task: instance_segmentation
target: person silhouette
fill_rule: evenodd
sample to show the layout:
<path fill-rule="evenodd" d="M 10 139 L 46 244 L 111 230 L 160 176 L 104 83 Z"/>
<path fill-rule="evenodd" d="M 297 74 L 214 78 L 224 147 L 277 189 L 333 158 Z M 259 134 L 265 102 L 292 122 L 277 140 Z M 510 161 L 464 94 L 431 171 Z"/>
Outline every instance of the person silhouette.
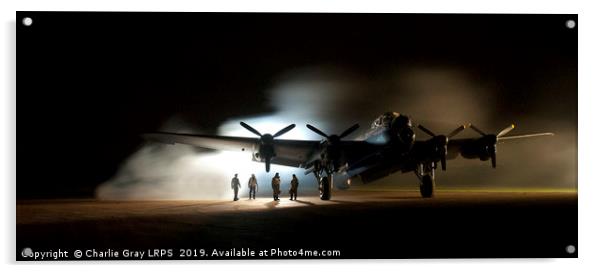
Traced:
<path fill-rule="evenodd" d="M 277 201 L 279 200 L 280 188 L 280 180 L 279 173 L 276 173 L 272 180 L 273 197 L 275 201 Z"/>
<path fill-rule="evenodd" d="M 293 178 L 292 178 L 289 192 L 290 194 L 290 200 L 296 200 L 297 196 L 297 192 L 299 184 L 299 182 L 295 174 L 293 174 Z"/>
<path fill-rule="evenodd" d="M 252 174 L 252 175 L 249 179 L 248 183 L 249 191 L 249 199 L 255 199 L 257 188 L 258 190 L 258 185 L 257 180 L 254 174 Z"/>
<path fill-rule="evenodd" d="M 234 197 L 233 201 L 235 201 L 239 200 L 238 195 L 238 191 L 240 187 L 241 187 L 240 182 L 238 178 L 238 174 L 235 174 L 231 181 L 231 187 L 234 191 Z"/>

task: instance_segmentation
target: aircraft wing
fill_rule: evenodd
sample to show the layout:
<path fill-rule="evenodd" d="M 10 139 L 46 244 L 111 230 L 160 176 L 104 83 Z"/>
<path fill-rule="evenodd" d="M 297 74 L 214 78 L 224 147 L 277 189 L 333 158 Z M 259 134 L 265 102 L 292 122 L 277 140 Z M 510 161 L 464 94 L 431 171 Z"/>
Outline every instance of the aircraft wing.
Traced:
<path fill-rule="evenodd" d="M 209 149 L 229 151 L 246 151 L 251 152 L 256 151 L 259 147 L 259 140 L 255 138 L 206 135 L 178 134 L 172 133 L 151 133 L 142 135 L 143 138 L 152 141 L 170 144 L 185 144 Z M 286 166 L 305 168 L 305 164 L 319 158 L 318 152 L 321 150 L 320 141 L 314 140 L 281 140 L 275 139 L 273 142 L 276 156 L 271 159 L 271 163 Z M 350 164 L 360 163 L 372 154 L 378 151 L 381 146 L 370 144 L 364 141 L 341 141 L 342 151 L 345 155 L 345 160 Z"/>
<path fill-rule="evenodd" d="M 151 133 L 142 135 L 143 139 L 169 144 L 185 144 L 209 149 L 229 151 L 246 151 L 253 152 L 259 148 L 259 139 L 257 138 L 204 135 L 181 134 L 169 133 Z M 313 152 L 319 148 L 320 141 L 298 140 L 276 140 L 273 141 L 276 156 L 271 159 L 272 163 L 282 165 L 294 167 L 303 167 Z"/>

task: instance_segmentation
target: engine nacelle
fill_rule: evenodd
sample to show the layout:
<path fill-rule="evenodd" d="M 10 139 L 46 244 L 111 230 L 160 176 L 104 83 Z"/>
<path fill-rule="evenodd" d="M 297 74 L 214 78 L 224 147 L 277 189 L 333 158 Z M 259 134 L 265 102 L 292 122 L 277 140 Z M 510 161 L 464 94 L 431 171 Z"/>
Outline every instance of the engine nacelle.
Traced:
<path fill-rule="evenodd" d="M 261 162 L 262 161 L 261 159 L 261 155 L 257 152 L 259 151 L 254 151 L 252 154 L 252 160 L 257 162 Z"/>
<path fill-rule="evenodd" d="M 273 144 L 269 143 L 268 144 L 260 143 L 255 145 L 254 144 L 253 149 L 251 154 L 252 158 L 252 161 L 259 162 L 265 162 L 266 157 L 271 157 L 275 156 L 275 154 Z"/>
<path fill-rule="evenodd" d="M 477 141 L 463 145 L 461 148 L 461 153 L 462 157 L 469 159 L 473 159 L 478 158 L 483 161 L 489 160 L 490 158 L 490 154 L 488 150 L 488 145 L 485 143 L 477 140 Z"/>

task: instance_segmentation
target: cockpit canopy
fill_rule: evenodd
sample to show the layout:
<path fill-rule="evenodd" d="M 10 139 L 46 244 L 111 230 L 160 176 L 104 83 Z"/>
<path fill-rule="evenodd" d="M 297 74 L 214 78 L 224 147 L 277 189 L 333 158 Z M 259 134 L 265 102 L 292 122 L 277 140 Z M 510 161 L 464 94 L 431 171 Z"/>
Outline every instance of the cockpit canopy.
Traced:
<path fill-rule="evenodd" d="M 397 121 L 398 123 L 399 121 L 403 122 L 409 126 L 411 126 L 411 122 L 409 117 L 404 115 L 400 115 L 399 113 L 395 112 L 387 112 L 385 113 L 374 120 L 371 126 L 372 129 L 381 127 L 390 128 L 392 127 L 394 121 L 399 118 L 402 119 Z"/>

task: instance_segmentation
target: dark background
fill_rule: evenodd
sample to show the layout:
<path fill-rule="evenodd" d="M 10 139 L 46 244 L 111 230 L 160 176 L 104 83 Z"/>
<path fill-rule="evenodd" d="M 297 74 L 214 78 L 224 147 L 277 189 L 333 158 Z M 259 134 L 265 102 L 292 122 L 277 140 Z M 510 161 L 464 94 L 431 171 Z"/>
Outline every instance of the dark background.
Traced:
<path fill-rule="evenodd" d="M 498 115 L 518 115 L 526 111 L 531 102 L 546 98 L 558 98 L 548 110 L 552 117 L 572 122 L 576 132 L 577 104 L 577 30 L 565 28 L 566 19 L 578 20 L 576 15 L 440 15 L 418 14 L 270 14 L 248 13 L 103 13 L 17 12 L 17 76 L 19 104 L 19 181 L 17 185 L 17 198 L 92 197 L 96 186 L 113 176 L 122 162 L 141 145 L 140 133 L 155 131 L 174 113 L 178 113 L 205 133 L 214 133 L 216 127 L 229 117 L 272 112 L 265 90 L 273 86 L 278 75 L 291 69 L 318 64 L 344 66 L 370 78 L 378 79 L 381 72 L 402 62 L 407 65 L 443 63 L 471 71 L 482 78 L 495 78 L 498 92 L 492 103 L 504 111 Z M 542 82 L 559 78 L 570 88 L 532 88 Z M 33 18 L 33 26 L 25 27 L 20 21 L 25 15 Z"/>

